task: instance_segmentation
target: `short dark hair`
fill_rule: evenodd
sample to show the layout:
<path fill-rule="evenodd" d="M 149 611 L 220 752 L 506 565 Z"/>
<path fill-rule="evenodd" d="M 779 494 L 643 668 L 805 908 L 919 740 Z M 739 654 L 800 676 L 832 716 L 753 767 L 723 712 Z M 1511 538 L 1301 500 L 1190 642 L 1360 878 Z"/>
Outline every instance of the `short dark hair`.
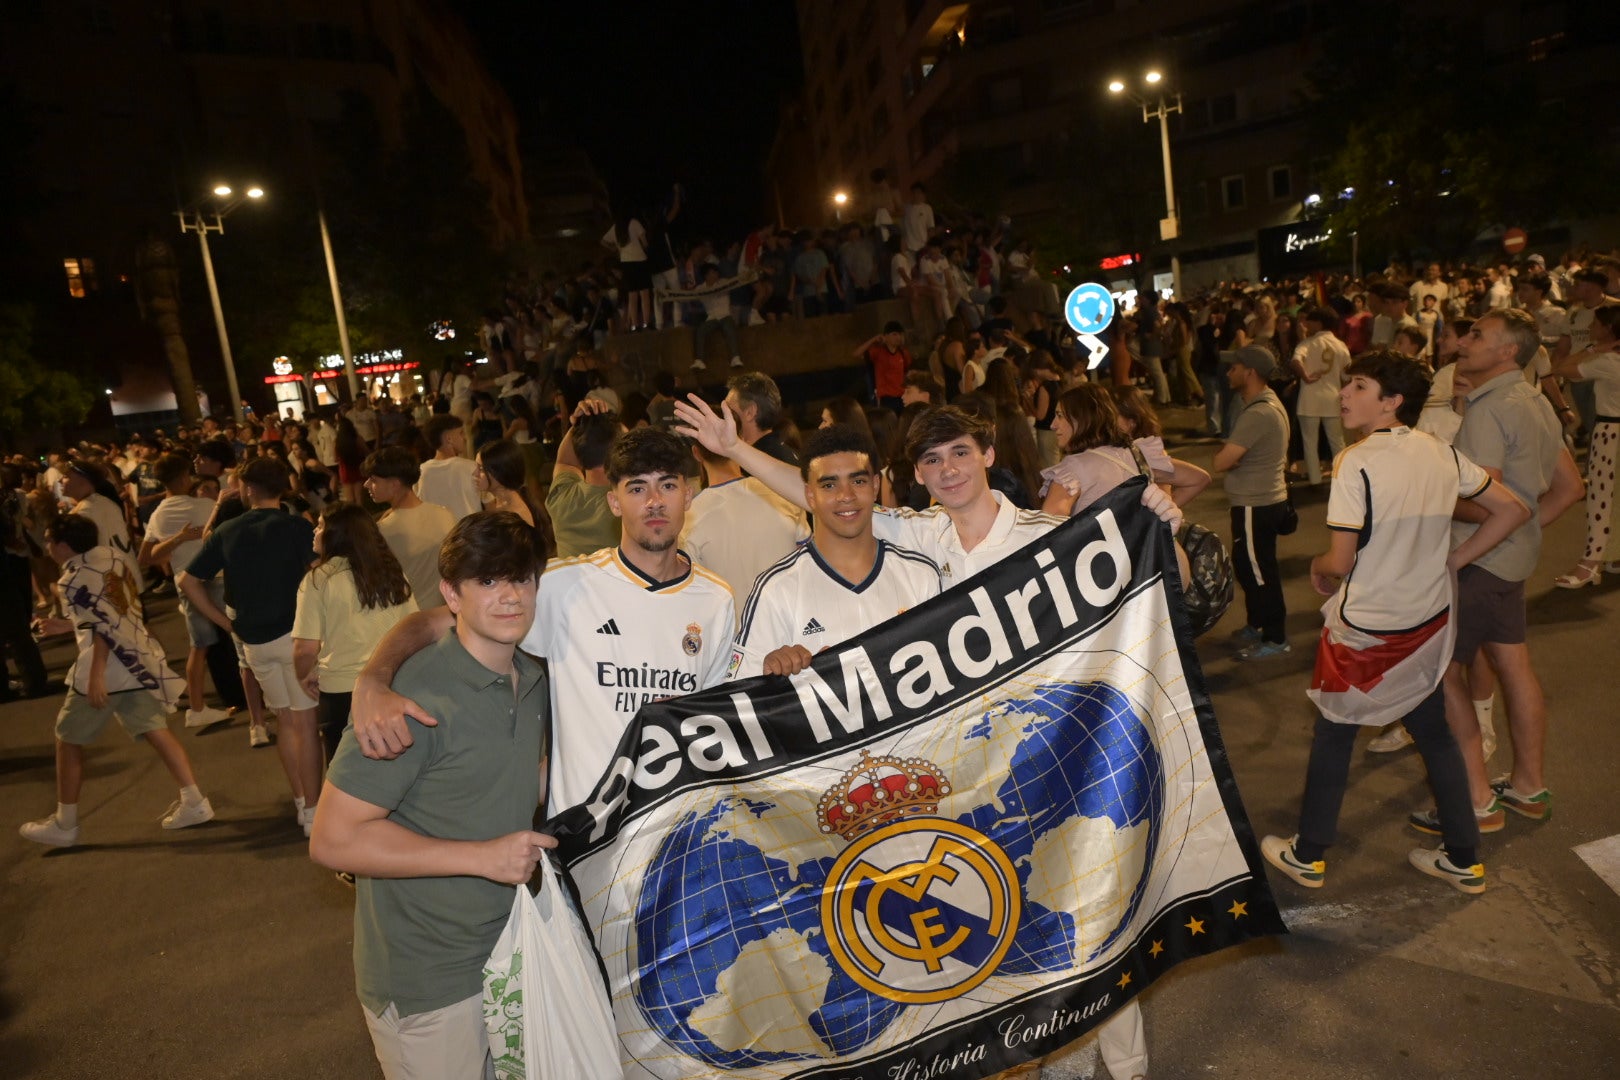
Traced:
<path fill-rule="evenodd" d="M 911 370 L 905 375 L 904 385 L 929 394 L 930 398 L 929 404 L 943 404 L 945 397 L 944 387 L 934 378 L 930 372 L 923 370 Z"/>
<path fill-rule="evenodd" d="M 230 442 L 223 438 L 216 437 L 203 441 L 197 448 L 195 453 L 197 457 L 213 461 L 220 465 L 222 472 L 236 466 L 236 454 Z"/>
<path fill-rule="evenodd" d="M 1396 415 L 1402 424 L 1412 426 L 1417 423 L 1430 393 L 1431 381 L 1429 374 L 1422 364 L 1386 348 L 1377 348 L 1364 353 L 1350 364 L 1346 372 L 1347 378 L 1359 376 L 1370 379 L 1379 385 L 1381 398 L 1400 394 L 1404 402 L 1397 408 Z"/>
<path fill-rule="evenodd" d="M 461 419 L 450 415 L 434 416 L 423 429 L 424 436 L 429 445 L 436 453 L 441 447 L 444 436 L 449 432 L 462 427 L 463 423 Z"/>
<path fill-rule="evenodd" d="M 870 467 L 875 471 L 878 459 L 876 449 L 870 435 L 850 425 L 836 424 L 813 431 L 805 442 L 800 453 L 800 471 L 803 478 L 808 482 L 812 462 L 818 458 L 838 453 L 851 452 L 865 454 Z"/>
<path fill-rule="evenodd" d="M 772 430 L 781 422 L 782 400 L 779 388 L 772 378 L 764 373 L 749 371 L 732 376 L 727 383 L 728 390 L 736 393 L 742 405 L 752 404 L 756 411 L 755 423 L 763 430 Z"/>
<path fill-rule="evenodd" d="M 643 427 L 622 434 L 613 442 L 605 464 L 607 478 L 614 486 L 623 478 L 649 475 L 687 475 L 690 456 L 681 438 L 671 433 L 649 427 Z"/>
<path fill-rule="evenodd" d="M 1545 296 L 1551 292 L 1552 286 L 1550 276 L 1545 273 L 1538 272 L 1522 275 L 1517 279 L 1516 286 L 1520 287 L 1527 286 L 1535 289 Z"/>
<path fill-rule="evenodd" d="M 1331 331 L 1337 328 L 1340 322 L 1340 315 L 1334 308 L 1323 305 L 1306 309 L 1300 316 L 1302 320 L 1314 322 L 1320 325 L 1326 330 Z"/>
<path fill-rule="evenodd" d="M 575 421 L 572 429 L 574 450 L 584 470 L 589 470 L 603 466 L 607 461 L 615 440 L 620 436 L 622 427 L 618 414 L 613 412 L 587 414 Z"/>
<path fill-rule="evenodd" d="M 280 459 L 272 457 L 261 457 L 254 459 L 243 466 L 240 476 L 242 483 L 250 485 L 267 497 L 282 497 L 289 489 L 289 469 Z"/>
<path fill-rule="evenodd" d="M 522 582 L 539 576 L 544 568 L 543 558 L 536 552 L 533 527 L 511 511 L 479 511 L 462 518 L 451 531 L 440 548 L 438 566 L 441 578 L 455 587 L 467 580 L 487 578 L 504 581 Z"/>
<path fill-rule="evenodd" d="M 1414 326 L 1402 325 L 1397 328 L 1395 337 L 1403 337 L 1420 350 L 1428 345 L 1428 336 L 1422 328 Z"/>
<path fill-rule="evenodd" d="M 1608 286 L 1608 276 L 1606 272 L 1593 266 L 1589 266 L 1577 271 L 1573 275 L 1573 281 L 1594 284 L 1605 290 Z"/>
<path fill-rule="evenodd" d="M 982 450 L 988 451 L 994 447 L 995 429 L 993 422 L 953 405 L 940 405 L 932 408 L 920 416 L 912 426 L 907 436 L 905 447 L 906 458 L 914 465 L 930 449 L 965 436 L 972 437 Z"/>
<path fill-rule="evenodd" d="M 905 333 L 905 328 L 903 324 L 898 321 L 892 320 L 884 324 L 883 333 L 886 335 L 892 333 Z"/>
<path fill-rule="evenodd" d="M 60 515 L 46 526 L 45 535 L 48 542 L 64 544 L 76 554 L 82 554 L 97 546 L 100 542 L 99 529 L 95 521 L 86 515 L 69 513 Z"/>
<path fill-rule="evenodd" d="M 1394 282 L 1385 282 L 1376 286 L 1373 290 L 1380 298 L 1387 300 L 1404 300 L 1409 299 L 1409 290 Z"/>
<path fill-rule="evenodd" d="M 181 454 L 167 453 L 158 458 L 153 467 L 153 477 L 167 488 L 182 479 L 189 478 L 192 472 L 191 462 Z"/>
<path fill-rule="evenodd" d="M 362 471 L 367 476 L 401 481 L 408 486 L 414 486 L 420 479 L 420 466 L 414 454 L 402 447 L 389 445 L 373 452 L 364 459 Z"/>

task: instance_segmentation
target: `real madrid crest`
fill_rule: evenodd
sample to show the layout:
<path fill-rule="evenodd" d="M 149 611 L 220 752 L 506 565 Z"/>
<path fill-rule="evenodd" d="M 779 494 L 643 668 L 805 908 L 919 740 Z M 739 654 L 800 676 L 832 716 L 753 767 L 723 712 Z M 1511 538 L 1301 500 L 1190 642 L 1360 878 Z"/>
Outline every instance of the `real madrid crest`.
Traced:
<path fill-rule="evenodd" d="M 820 831 L 850 842 L 829 871 L 820 904 L 821 922 L 832 957 L 861 987 L 890 1000 L 916 1004 L 948 1001 L 970 992 L 993 974 L 1011 946 L 1021 913 L 1021 890 L 1012 861 L 995 842 L 971 827 L 936 816 L 940 798 L 951 793 L 950 782 L 936 765 L 921 758 L 873 757 L 863 752 L 861 761 L 824 794 L 817 805 Z"/>
<path fill-rule="evenodd" d="M 690 656 L 697 656 L 702 649 L 701 624 L 693 623 L 687 625 L 685 634 L 681 642 L 683 651 Z"/>

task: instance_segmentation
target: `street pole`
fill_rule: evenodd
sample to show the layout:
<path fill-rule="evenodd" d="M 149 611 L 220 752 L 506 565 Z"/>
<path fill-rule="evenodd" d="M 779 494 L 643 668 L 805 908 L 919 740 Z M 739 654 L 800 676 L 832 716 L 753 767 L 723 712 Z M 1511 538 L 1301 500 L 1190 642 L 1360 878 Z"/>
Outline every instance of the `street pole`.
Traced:
<path fill-rule="evenodd" d="M 1161 146 L 1167 214 L 1164 227 L 1161 227 L 1161 240 L 1176 240 L 1179 236 L 1179 224 L 1173 179 L 1168 117 L 1169 112 L 1181 112 L 1181 99 L 1178 93 L 1174 108 L 1167 107 L 1164 97 L 1160 95 L 1156 112 L 1161 131 Z M 1175 299 L 1182 300 L 1181 266 L 1178 253 L 1171 252 L 1172 287 Z M 1150 116 L 1144 103 L 1144 122 Z"/>
<path fill-rule="evenodd" d="M 359 398 L 358 382 L 354 365 L 333 250 L 323 206 L 317 208 L 320 232 L 334 305 L 346 380 L 352 400 Z"/>
<path fill-rule="evenodd" d="M 204 220 L 200 211 L 195 216 L 195 231 L 198 237 L 218 337 L 224 364 L 228 390 L 235 419 L 240 423 L 244 418 L 242 400 L 224 318 L 207 236 L 211 228 Z M 216 218 L 216 222 L 212 228 L 222 232 L 222 222 Z M 182 216 L 183 228 L 186 222 Z"/>

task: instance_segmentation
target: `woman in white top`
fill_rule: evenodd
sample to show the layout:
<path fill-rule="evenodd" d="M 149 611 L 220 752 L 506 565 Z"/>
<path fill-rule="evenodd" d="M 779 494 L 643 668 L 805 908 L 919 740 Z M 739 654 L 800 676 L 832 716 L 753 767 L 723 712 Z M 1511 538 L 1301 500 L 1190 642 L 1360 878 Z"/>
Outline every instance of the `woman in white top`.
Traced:
<path fill-rule="evenodd" d="M 310 695 L 318 697 L 319 722 L 326 758 L 329 763 L 348 723 L 352 686 L 379 641 L 406 615 L 418 610 L 403 570 L 368 512 L 356 504 L 342 504 L 323 513 L 314 534 L 314 548 L 320 559 L 300 583 L 293 631 L 294 664 L 299 680 Z"/>
<path fill-rule="evenodd" d="M 623 292 L 627 296 L 626 311 L 630 332 L 648 328 L 652 310 L 652 280 L 647 258 L 647 235 L 641 222 L 635 216 L 623 215 L 602 238 L 602 246 L 619 254 Z"/>
<path fill-rule="evenodd" d="M 1614 493 L 1617 450 L 1620 440 L 1620 339 L 1620 304 L 1597 307 L 1589 329 L 1589 344 L 1583 350 L 1573 351 L 1556 365 L 1553 374 L 1577 381 L 1592 381 L 1595 389 L 1597 420 L 1590 438 L 1586 502 L 1587 536 L 1584 556 L 1573 569 L 1555 579 L 1556 586 L 1570 589 L 1600 584 L 1603 569 L 1620 573 L 1620 563 L 1611 562 L 1606 567 L 1601 564 L 1608 545 Z"/>

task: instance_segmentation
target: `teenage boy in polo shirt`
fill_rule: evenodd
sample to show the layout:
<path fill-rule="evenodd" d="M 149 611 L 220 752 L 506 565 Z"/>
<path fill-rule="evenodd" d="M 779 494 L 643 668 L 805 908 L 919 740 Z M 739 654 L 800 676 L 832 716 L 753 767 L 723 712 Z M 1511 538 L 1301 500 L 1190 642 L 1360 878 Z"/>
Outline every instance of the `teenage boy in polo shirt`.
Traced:
<path fill-rule="evenodd" d="M 279 502 L 290 486 L 287 467 L 274 458 L 257 458 L 245 465 L 240 476 L 245 513 L 213 529 L 176 584 L 195 610 L 243 641 L 245 658 L 261 688 L 265 704 L 279 713 L 277 747 L 294 799 L 298 820 L 307 836 L 320 790 L 323 755 L 317 727 L 316 700 L 308 695 L 296 676 L 292 635 L 298 587 L 313 560 L 313 526 L 303 518 L 286 512 Z M 209 594 L 207 583 L 223 571 L 230 582 L 234 619 L 224 613 Z"/>
<path fill-rule="evenodd" d="M 393 760 L 372 760 L 360 753 L 353 730 L 346 731 L 330 769 L 327 796 L 321 800 L 311 837 L 311 859 L 356 877 L 355 966 L 357 991 L 385 1078 L 493 1076 L 482 1012 L 482 968 L 508 920 L 516 886 L 525 885 L 552 838 L 531 830 L 545 772 L 548 699 L 544 668 L 516 650 L 534 619 L 538 570 L 529 527 L 511 513 L 472 514 L 457 524 L 441 550 L 439 591 L 456 621 L 454 629 L 401 665 L 395 684 L 448 722 L 433 728 L 417 725 L 413 744 Z"/>
<path fill-rule="evenodd" d="M 1398 720 L 1410 731 L 1425 764 L 1438 809 L 1428 820 L 1429 831 L 1444 834 L 1443 847 L 1415 849 L 1408 857 L 1414 867 L 1470 895 L 1485 891 L 1485 871 L 1477 856 L 1479 829 L 1469 801 L 1466 768 L 1446 720 L 1441 680 L 1449 660 L 1448 638 L 1456 626 L 1450 575 L 1493 547 L 1529 516 L 1524 503 L 1475 464 L 1432 436 L 1413 430 L 1431 386 L 1419 363 L 1379 348 L 1352 362 L 1340 399 L 1344 425 L 1371 433 L 1344 454 L 1328 503 L 1329 550 L 1312 560 L 1312 582 L 1318 593 L 1335 596 L 1319 646 L 1311 696 L 1322 709 L 1316 723 L 1297 835 L 1290 840 L 1268 835 L 1261 844 L 1265 858 L 1295 882 L 1312 889 L 1323 885 L 1326 849 L 1334 842 L 1354 744 L 1360 725 Z M 1486 515 L 1484 524 L 1453 551 L 1450 547 L 1449 514 L 1459 498 L 1476 502 Z"/>

